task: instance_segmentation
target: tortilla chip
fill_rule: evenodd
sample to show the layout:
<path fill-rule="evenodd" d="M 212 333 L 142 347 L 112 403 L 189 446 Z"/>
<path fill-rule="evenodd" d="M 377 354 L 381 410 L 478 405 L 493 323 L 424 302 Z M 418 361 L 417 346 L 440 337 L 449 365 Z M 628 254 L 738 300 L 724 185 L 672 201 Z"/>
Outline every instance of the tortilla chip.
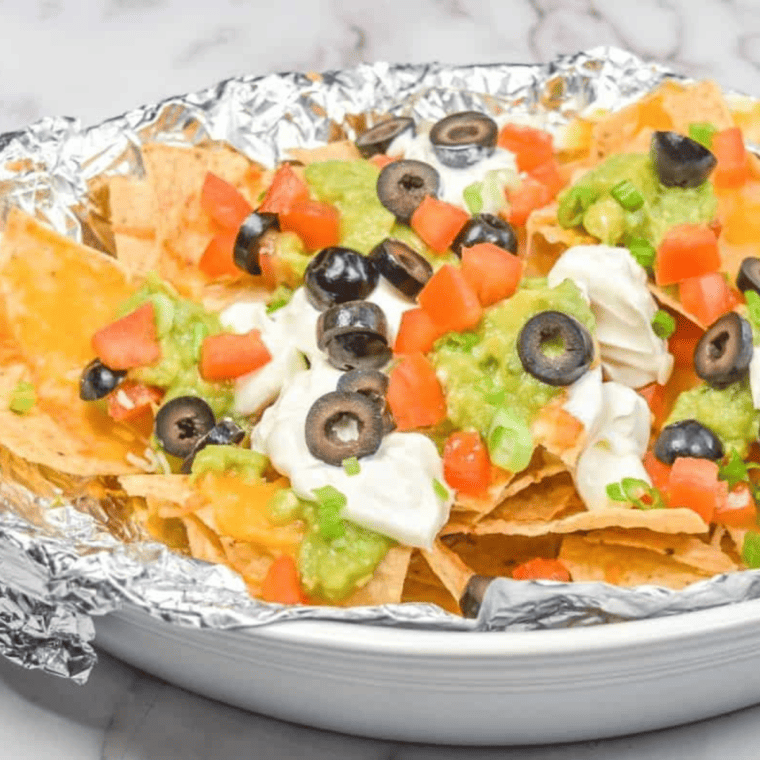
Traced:
<path fill-rule="evenodd" d="M 451 594 L 432 570 L 420 550 L 414 550 L 412 554 L 402 593 L 402 602 L 412 602 L 433 603 L 451 613 L 461 615 L 458 600 Z"/>
<path fill-rule="evenodd" d="M 221 536 L 220 541 L 226 560 L 226 564 L 241 575 L 245 581 L 249 591 L 254 596 L 260 596 L 262 584 L 273 561 L 273 557 L 252 544 Z"/>
<path fill-rule="evenodd" d="M 580 227 L 562 228 L 557 219 L 557 203 L 533 211 L 526 222 L 526 237 L 525 276 L 533 277 L 538 276 L 546 276 L 564 251 L 571 247 L 578 245 L 590 245 L 597 244 L 598 240 L 584 231 Z"/>
<path fill-rule="evenodd" d="M 226 557 L 218 536 L 195 515 L 189 515 L 182 519 L 187 534 L 191 555 L 197 559 L 216 564 L 224 564 Z"/>
<path fill-rule="evenodd" d="M 346 599 L 340 602 L 340 606 L 375 605 L 400 603 L 404 584 L 408 569 L 412 551 L 409 547 L 398 546 L 390 549 L 386 556 L 378 565 L 372 577 L 368 583 L 354 592 Z"/>
<path fill-rule="evenodd" d="M 362 157 L 355 145 L 353 141 L 345 140 L 330 143 L 314 148 L 292 148 L 287 151 L 288 157 L 293 160 L 298 161 L 305 165 L 313 163 L 335 160 L 340 161 L 347 161 L 359 159 Z"/>
<path fill-rule="evenodd" d="M 162 475 L 158 474 L 132 474 L 119 477 L 119 484 L 129 496 L 142 498 L 154 505 L 157 512 L 163 517 L 178 516 L 186 514 L 188 502 L 192 500 L 196 493 L 187 475 L 173 474 Z M 168 508 L 164 514 L 160 513 L 164 506 Z"/>
<path fill-rule="evenodd" d="M 158 207 L 153 185 L 149 180 L 125 176 L 115 176 L 107 179 L 109 216 L 113 233 L 146 239 L 154 239 L 156 234 L 156 226 L 158 218 Z"/>
<path fill-rule="evenodd" d="M 456 553 L 437 540 L 431 550 L 422 550 L 423 555 L 431 569 L 454 599 L 459 600 L 464 592 L 470 579 L 474 573 L 461 559 Z"/>
<path fill-rule="evenodd" d="M 161 270 L 160 261 L 160 249 L 154 238 L 139 237 L 121 233 L 116 233 L 114 237 L 116 250 L 116 259 L 134 276 L 145 276 L 151 271 L 157 271 Z"/>

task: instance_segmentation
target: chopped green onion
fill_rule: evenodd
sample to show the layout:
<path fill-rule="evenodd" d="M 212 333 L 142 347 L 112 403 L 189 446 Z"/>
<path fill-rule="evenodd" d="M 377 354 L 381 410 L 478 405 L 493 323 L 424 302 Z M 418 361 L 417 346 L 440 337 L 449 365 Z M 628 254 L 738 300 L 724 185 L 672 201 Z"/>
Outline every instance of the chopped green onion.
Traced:
<path fill-rule="evenodd" d="M 727 460 L 725 463 L 720 465 L 718 475 L 719 479 L 726 481 L 730 490 L 734 488 L 739 482 L 749 482 L 749 469 L 760 469 L 760 464 L 753 462 L 745 462 L 738 452 L 736 448 L 732 448 Z"/>
<path fill-rule="evenodd" d="M 12 391 L 8 408 L 13 412 L 17 414 L 26 414 L 36 405 L 36 393 L 34 385 L 31 382 L 22 380 L 18 382 Z"/>
<path fill-rule="evenodd" d="M 474 182 L 464 188 L 462 192 L 465 203 L 468 209 L 471 214 L 477 214 L 481 212 L 483 208 L 482 187 L 482 182 Z"/>
<path fill-rule="evenodd" d="M 694 122 L 689 125 L 688 134 L 689 137 L 702 145 L 709 150 L 711 149 L 714 134 L 718 131 L 714 125 L 708 122 Z"/>
<path fill-rule="evenodd" d="M 561 199 L 559 205 L 557 214 L 560 225 L 564 228 L 568 228 L 576 226 L 580 224 L 587 209 L 593 204 L 596 199 L 596 193 L 590 187 L 581 185 L 574 185 Z"/>
<path fill-rule="evenodd" d="M 747 567 L 755 569 L 760 567 L 760 533 L 751 531 L 746 533 L 741 552 L 742 560 Z"/>
<path fill-rule="evenodd" d="M 660 339 L 667 339 L 674 333 L 676 326 L 675 318 L 665 310 L 659 309 L 655 314 L 651 323 L 654 332 Z"/>
<path fill-rule="evenodd" d="M 632 238 L 628 243 L 628 248 L 631 254 L 640 266 L 646 269 L 651 268 L 654 264 L 656 256 L 656 249 L 650 244 L 648 240 L 641 238 Z"/>
<path fill-rule="evenodd" d="M 756 332 L 760 331 L 760 294 L 753 290 L 748 290 L 744 292 L 748 312 L 748 316 Z"/>
<path fill-rule="evenodd" d="M 534 448 L 534 444 L 531 432 L 526 420 L 512 409 L 501 407 L 494 416 L 487 437 L 487 444 L 491 461 L 498 466 L 514 473 L 520 472 L 526 468 L 530 462 Z"/>
<path fill-rule="evenodd" d="M 312 490 L 317 499 L 318 520 L 319 532 L 322 537 L 328 539 L 336 539 L 345 535 L 345 527 L 341 518 L 340 514 L 347 504 L 347 497 L 331 485 L 328 485 Z"/>
<path fill-rule="evenodd" d="M 618 502 L 624 502 L 628 500 L 623 489 L 621 483 L 611 483 L 606 486 L 606 492 L 608 497 L 612 500 Z"/>
<path fill-rule="evenodd" d="M 635 211 L 641 208 L 644 203 L 644 198 L 640 191 L 627 179 L 619 182 L 611 188 L 610 193 L 615 200 L 627 211 Z"/>
<path fill-rule="evenodd" d="M 433 488 L 436 495 L 441 501 L 446 501 L 450 498 L 450 494 L 448 490 L 439 480 L 434 478 L 432 482 Z"/>
<path fill-rule="evenodd" d="M 611 483 L 606 486 L 607 496 L 613 501 L 631 503 L 634 507 L 645 510 L 663 508 L 665 504 L 660 492 L 642 479 L 627 477 L 616 483 Z"/>
<path fill-rule="evenodd" d="M 282 284 L 275 289 L 271 296 L 266 308 L 266 313 L 270 314 L 286 306 L 290 301 L 294 292 L 292 288 L 284 284 Z"/>
<path fill-rule="evenodd" d="M 354 476 L 359 474 L 361 470 L 360 464 L 356 456 L 347 458 L 342 461 L 342 465 L 344 470 L 348 476 Z"/>

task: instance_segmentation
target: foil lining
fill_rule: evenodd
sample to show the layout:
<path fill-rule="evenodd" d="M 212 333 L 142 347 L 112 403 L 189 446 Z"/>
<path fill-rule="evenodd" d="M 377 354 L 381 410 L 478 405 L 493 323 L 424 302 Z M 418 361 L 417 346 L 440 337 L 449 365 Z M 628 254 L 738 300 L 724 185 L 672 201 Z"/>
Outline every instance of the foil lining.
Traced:
<path fill-rule="evenodd" d="M 0 210 L 16 205 L 76 239 L 109 251 L 113 244 L 88 194 L 88 181 L 104 173 L 142 175 L 141 145 L 151 142 L 192 144 L 223 139 L 253 160 L 272 167 L 293 147 L 314 147 L 332 139 L 349 138 L 381 114 L 411 115 L 418 120 L 435 120 L 452 111 L 475 109 L 498 115 L 506 112 L 555 132 L 586 108 L 620 108 L 676 74 L 616 49 L 599 48 L 541 65 L 503 64 L 469 66 L 375 64 L 317 75 L 295 73 L 231 79 L 205 90 L 135 110 L 88 129 L 72 118 L 45 118 L 23 130 L 0 135 Z M 282 608 L 257 602 L 248 595 L 243 580 L 228 569 L 180 556 L 153 542 L 121 539 L 130 535 L 115 530 L 106 505 L 87 500 L 64 504 L 60 498 L 41 497 L 15 481 L 13 468 L 0 460 L 0 653 L 18 664 L 84 682 L 96 661 L 93 619 L 129 604 L 165 621 L 194 628 L 236 629 L 304 618 L 329 619 L 358 623 L 446 630 L 526 630 L 663 616 L 755 598 L 760 595 L 760 572 L 750 571 L 717 577 L 679 592 L 658 588 L 623 589 L 600 583 L 573 584 L 521 583 L 499 578 L 489 586 L 476 621 L 456 617 L 433 605 L 414 604 L 344 609 L 317 607 Z"/>

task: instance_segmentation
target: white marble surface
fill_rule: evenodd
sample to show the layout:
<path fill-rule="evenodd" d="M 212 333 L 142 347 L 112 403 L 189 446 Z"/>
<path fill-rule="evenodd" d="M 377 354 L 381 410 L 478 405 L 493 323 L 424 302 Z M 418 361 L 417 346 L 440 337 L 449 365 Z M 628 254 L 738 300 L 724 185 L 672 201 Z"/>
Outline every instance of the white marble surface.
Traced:
<path fill-rule="evenodd" d="M 200 88 L 233 74 L 335 68 L 373 60 L 466 62 L 547 60 L 558 54 L 605 44 L 621 46 L 695 76 L 711 76 L 730 88 L 760 94 L 760 4 L 755 0 L 607 0 L 407 0 L 403 2 L 303 0 L 285 4 L 231 0 L 4 0 L 0 5 L 0 131 L 17 128 L 44 115 L 71 114 L 90 124 L 143 103 Z M 192 760 L 203 758 L 394 758 L 398 760 L 464 758 L 529 758 L 533 760 L 592 760 L 756 758 L 760 735 L 760 706 L 689 726 L 634 737 L 544 748 L 446 749 L 373 741 L 313 730 L 246 713 L 182 691 L 103 655 L 86 687 L 20 669 L 0 659 L 0 759 L 76 758 L 80 760 Z"/>

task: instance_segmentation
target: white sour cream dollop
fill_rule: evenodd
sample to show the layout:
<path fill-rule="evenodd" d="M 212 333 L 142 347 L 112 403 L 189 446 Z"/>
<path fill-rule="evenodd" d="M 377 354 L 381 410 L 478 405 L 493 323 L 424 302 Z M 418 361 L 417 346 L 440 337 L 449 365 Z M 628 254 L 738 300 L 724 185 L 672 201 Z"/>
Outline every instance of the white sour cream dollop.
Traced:
<path fill-rule="evenodd" d="M 749 383 L 754 409 L 760 409 L 760 346 L 754 346 L 752 358 L 749 367 Z"/>
<path fill-rule="evenodd" d="M 589 510 L 597 510 L 612 506 L 621 507 L 621 503 L 610 500 L 606 492 L 607 485 L 618 482 L 625 478 L 634 478 L 642 480 L 651 485 L 651 481 L 642 463 L 642 458 L 646 451 L 650 435 L 651 417 L 649 408 L 642 396 L 630 388 L 617 382 L 601 382 L 601 376 L 598 380 L 597 391 L 594 397 L 592 385 L 597 379 L 589 380 L 584 392 L 597 416 L 587 424 L 588 440 L 578 459 L 573 475 L 578 492 Z M 565 408 L 571 411 L 566 403 Z"/>
<path fill-rule="evenodd" d="M 497 146 L 492 155 L 469 166 L 460 169 L 449 167 L 439 161 L 434 151 L 427 132 L 424 131 L 413 137 L 408 134 L 403 134 L 396 138 L 388 149 L 388 155 L 399 156 L 428 163 L 439 172 L 441 185 L 438 195 L 439 199 L 462 208 L 468 210 L 463 194 L 464 189 L 469 185 L 483 180 L 487 172 L 497 170 L 506 170 L 514 174 L 515 183 L 519 182 L 514 153 Z M 499 209 L 483 209 L 494 213 Z"/>
<path fill-rule="evenodd" d="M 568 278 L 576 283 L 588 300 L 597 322 L 596 337 L 600 345 L 602 365 L 610 379 L 633 388 L 638 388 L 653 382 L 666 383 L 672 371 L 673 358 L 667 349 L 667 342 L 655 335 L 651 322 L 658 308 L 647 288 L 646 272 L 635 260 L 627 249 L 600 245 L 572 246 L 558 260 L 548 275 L 548 283 L 552 288 Z"/>
<path fill-rule="evenodd" d="M 309 451 L 305 441 L 305 419 L 310 408 L 317 398 L 335 389 L 340 372 L 322 363 L 292 377 L 275 404 L 266 410 L 251 436 L 251 448 L 267 456 L 277 470 L 288 477 L 295 492 L 302 498 L 314 499 L 313 490 L 330 484 L 346 496 L 348 502 L 340 514 L 347 519 L 413 547 L 430 548 L 436 535 L 448 518 L 452 498 L 441 499 L 434 488 L 434 479 L 444 484 L 442 461 L 433 442 L 421 434 L 393 432 L 385 435 L 376 454 L 359 459 L 360 473 L 349 476 L 343 468 L 329 465 L 314 457 Z"/>

